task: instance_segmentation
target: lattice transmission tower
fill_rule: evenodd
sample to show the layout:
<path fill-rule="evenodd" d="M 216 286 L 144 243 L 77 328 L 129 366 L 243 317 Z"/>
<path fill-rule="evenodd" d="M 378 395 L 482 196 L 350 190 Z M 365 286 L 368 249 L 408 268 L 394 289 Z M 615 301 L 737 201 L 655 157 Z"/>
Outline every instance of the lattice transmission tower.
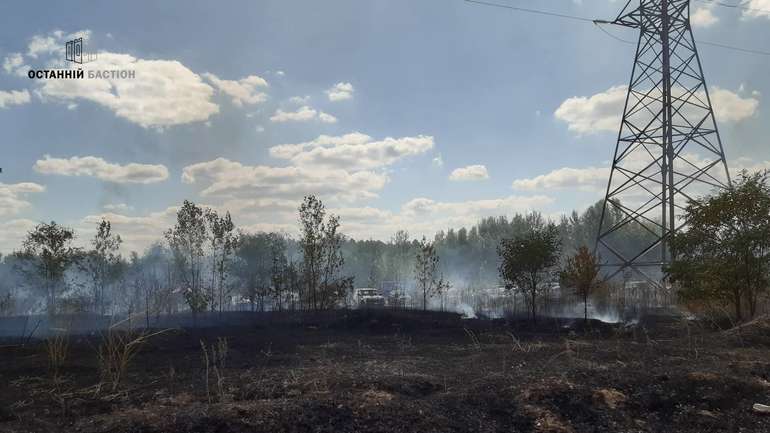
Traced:
<path fill-rule="evenodd" d="M 604 203 L 596 246 L 608 269 L 606 275 L 608 279 L 628 270 L 657 287 L 662 287 L 665 276 L 661 268 L 672 260 L 667 243 L 671 235 L 687 224 L 678 217 L 690 199 L 730 185 L 730 176 L 690 23 L 690 0 L 637 0 L 629 0 L 616 19 L 609 23 L 640 30 L 637 49 Z"/>

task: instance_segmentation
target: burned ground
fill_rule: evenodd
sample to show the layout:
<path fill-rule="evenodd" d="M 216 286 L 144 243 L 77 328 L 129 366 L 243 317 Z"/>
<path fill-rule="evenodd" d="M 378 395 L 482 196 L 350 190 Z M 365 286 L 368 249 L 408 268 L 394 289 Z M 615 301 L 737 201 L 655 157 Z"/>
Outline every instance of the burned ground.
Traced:
<path fill-rule="evenodd" d="M 541 319 L 535 326 L 525 321 L 461 320 L 458 315 L 437 313 L 348 311 L 306 316 L 273 315 L 258 326 L 176 330 L 151 338 L 130 365 L 128 376 L 116 391 L 102 384 L 96 353 L 100 336 L 71 337 L 69 355 L 57 380 L 51 377 L 43 342 L 33 341 L 24 346 L 11 344 L 0 349 L 0 431 L 29 432 L 407 432 L 770 432 L 770 417 L 752 413 L 753 403 L 770 403 L 770 337 L 762 320 L 729 333 L 666 317 L 648 317 L 637 326 L 609 325 L 599 322 Z M 208 393 L 201 341 L 214 345 L 220 338 L 227 341 L 227 355 L 219 376 L 209 371 Z"/>

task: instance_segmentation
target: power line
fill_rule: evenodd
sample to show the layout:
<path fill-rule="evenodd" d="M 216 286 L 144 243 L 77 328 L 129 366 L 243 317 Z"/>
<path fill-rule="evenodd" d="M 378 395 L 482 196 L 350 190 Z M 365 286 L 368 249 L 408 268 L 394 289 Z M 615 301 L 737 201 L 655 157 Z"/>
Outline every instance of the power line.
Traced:
<path fill-rule="evenodd" d="M 519 7 L 503 4 L 477 0 L 464 0 L 465 2 L 470 3 L 493 7 L 503 8 L 527 13 L 543 15 L 562 18 L 585 22 L 593 22 L 593 20 L 588 18 L 565 14 Z"/>
<path fill-rule="evenodd" d="M 479 0 L 463 0 L 467 3 L 475 4 L 484 6 L 502 8 L 515 11 L 573 20 L 583 22 L 589 22 L 595 24 L 596 27 L 606 35 L 620 42 L 628 44 L 635 44 L 635 42 L 623 39 L 612 34 L 602 27 L 603 24 L 612 24 L 612 22 L 601 20 L 596 20 L 574 15 L 560 13 L 535 9 L 518 7 L 510 5 L 490 2 Z M 770 52 L 745 48 L 719 43 L 703 41 L 698 40 L 697 43 L 710 46 L 751 54 L 770 56 Z M 705 0 L 697 0 L 702 2 L 713 3 Z M 721 3 L 713 2 L 716 5 Z"/>

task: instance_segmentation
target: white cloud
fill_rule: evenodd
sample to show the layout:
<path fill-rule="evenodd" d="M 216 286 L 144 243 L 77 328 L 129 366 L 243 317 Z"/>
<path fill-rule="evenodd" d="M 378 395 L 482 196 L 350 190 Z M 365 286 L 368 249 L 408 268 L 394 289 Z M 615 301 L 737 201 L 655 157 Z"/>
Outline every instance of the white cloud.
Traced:
<path fill-rule="evenodd" d="M 449 177 L 450 180 L 455 181 L 476 181 L 489 179 L 489 175 L 487 169 L 484 165 L 472 165 L 464 167 L 453 170 Z"/>
<path fill-rule="evenodd" d="M 742 16 L 745 18 L 765 18 L 770 19 L 770 0 L 750 0 L 746 3 L 742 3 L 741 6 L 745 6 Z"/>
<path fill-rule="evenodd" d="M 710 93 L 713 107 L 718 121 L 729 122 L 734 123 L 754 116 L 757 112 L 759 105 L 758 94 L 751 97 L 744 98 L 734 92 L 712 85 Z"/>
<path fill-rule="evenodd" d="M 87 70 L 118 70 L 135 71 L 135 79 L 121 79 L 117 78 L 70 80 L 45 80 L 40 91 L 42 97 L 69 102 L 79 99 L 89 100 L 110 109 L 118 116 L 146 128 L 153 127 L 159 128 L 195 122 L 204 122 L 219 111 L 219 107 L 211 101 L 214 89 L 202 81 L 200 77 L 177 61 L 163 60 L 148 60 L 138 59 L 130 55 L 102 52 L 96 61 L 87 64 Z"/>
<path fill-rule="evenodd" d="M 114 212 L 130 212 L 134 211 L 134 207 L 125 203 L 114 203 L 112 204 L 107 204 L 103 206 L 103 209 Z"/>
<path fill-rule="evenodd" d="M 555 112 L 555 117 L 567 123 L 569 130 L 578 134 L 586 134 L 607 131 L 617 131 L 619 127 L 628 86 L 613 86 L 607 90 L 589 97 L 572 97 L 565 100 Z"/>
<path fill-rule="evenodd" d="M 337 123 L 337 118 L 330 114 L 321 111 L 318 116 L 319 120 L 324 123 Z"/>
<path fill-rule="evenodd" d="M 24 76 L 26 73 L 25 69 L 29 69 L 24 64 L 24 60 L 21 53 L 12 53 L 4 58 L 3 64 L 3 68 L 7 74 L 15 73 L 17 75 Z"/>
<path fill-rule="evenodd" d="M 311 96 L 308 95 L 304 96 L 294 96 L 288 99 L 289 102 L 294 104 L 305 105 L 309 102 Z"/>
<path fill-rule="evenodd" d="M 317 114 L 316 110 L 308 106 L 301 106 L 298 110 L 289 112 L 279 109 L 270 117 L 270 121 L 277 123 L 281 123 L 293 121 L 298 122 L 307 121 L 315 119 Z"/>
<path fill-rule="evenodd" d="M 158 165 L 131 163 L 124 165 L 110 163 L 101 158 L 92 156 L 64 158 L 55 158 L 45 155 L 43 159 L 37 161 L 33 167 L 35 171 L 44 174 L 71 176 L 86 176 L 95 177 L 101 180 L 117 183 L 133 183 L 146 184 L 164 181 L 168 178 L 168 169 L 162 165 Z"/>
<path fill-rule="evenodd" d="M 211 86 L 202 81 L 201 77 L 176 60 L 147 60 L 124 54 L 101 51 L 95 61 L 82 65 L 68 65 L 63 68 L 82 68 L 86 74 L 90 71 L 134 71 L 135 79 L 115 77 L 73 80 L 40 80 L 39 95 L 43 101 L 59 101 L 69 104 L 79 99 L 89 100 L 113 111 L 117 116 L 146 128 L 159 128 L 196 122 L 204 122 L 219 111 L 219 107 L 211 101 L 214 91 Z M 67 35 L 57 30 L 46 35 L 37 35 L 32 38 L 28 47 L 27 56 L 49 69 L 61 69 L 66 41 L 79 36 L 86 40 L 86 52 L 91 33 L 88 29 Z M 6 58 L 11 69 L 19 60 Z"/>
<path fill-rule="evenodd" d="M 588 97 L 571 97 L 564 101 L 554 113 L 556 118 L 567 123 L 569 130 L 578 134 L 589 134 L 603 132 L 617 132 L 620 124 L 628 86 L 614 86 L 605 91 Z M 757 111 L 760 102 L 755 95 L 748 97 L 742 97 L 737 93 L 715 86 L 711 86 L 710 93 L 713 108 L 718 121 L 723 122 L 737 122 L 753 116 Z M 702 91 L 695 94 L 702 100 L 705 100 L 705 95 Z"/>
<path fill-rule="evenodd" d="M 292 167 L 250 166 L 223 158 L 219 158 L 214 160 L 191 165 L 184 168 L 182 178 L 185 183 L 206 185 L 201 194 L 208 197 L 237 198 L 267 197 L 272 198 L 296 199 L 310 193 L 342 200 L 353 200 L 374 198 L 387 182 L 388 178 L 385 174 L 368 171 L 349 172 L 343 169 L 325 169 L 318 167 Z"/>
<path fill-rule="evenodd" d="M 4 254 L 8 254 L 19 248 L 21 244 L 26 237 L 27 233 L 33 230 L 38 223 L 32 220 L 26 219 L 15 219 L 7 221 L 0 222 L 0 233 L 4 234 L 0 238 L 0 253 Z M 2 215 L 2 207 L 0 207 L 0 215 Z M 2 201 L 2 196 L 0 195 L 0 201 Z M 2 190 L 0 186 L 0 194 Z"/>
<path fill-rule="evenodd" d="M 548 190 L 572 188 L 581 190 L 596 191 L 606 188 L 607 181 L 610 171 L 610 167 L 603 167 L 599 168 L 595 167 L 579 168 L 564 167 L 552 171 L 546 174 L 530 178 L 517 179 L 513 181 L 512 187 L 517 190 L 529 191 L 542 190 Z"/>
<path fill-rule="evenodd" d="M 164 210 L 147 214 L 142 216 L 129 216 L 113 211 L 85 216 L 80 222 L 80 225 L 75 228 L 82 238 L 84 233 L 92 231 L 94 226 L 99 223 L 102 219 L 110 221 L 113 231 L 119 234 L 124 241 L 122 247 L 123 251 L 142 251 L 153 243 L 162 239 L 164 231 L 174 224 L 178 207 L 169 207 Z"/>
<path fill-rule="evenodd" d="M 350 99 L 353 97 L 354 89 L 353 85 L 351 83 L 343 82 L 339 82 L 329 89 L 326 90 L 326 93 L 330 101 L 340 101 Z"/>
<path fill-rule="evenodd" d="M 45 191 L 45 187 L 36 183 L 24 182 L 23 183 L 9 184 L 0 183 L 0 216 L 7 216 L 17 214 L 31 205 L 26 199 L 26 196 L 30 194 L 41 193 Z"/>
<path fill-rule="evenodd" d="M 708 5 L 700 6 L 695 9 L 691 14 L 690 18 L 691 24 L 695 27 L 702 27 L 704 28 L 709 27 L 715 24 L 719 21 L 719 18 L 714 15 L 713 10 L 713 3 Z"/>
<path fill-rule="evenodd" d="M 438 154 L 437 156 L 433 158 L 431 162 L 434 167 L 440 168 L 444 166 L 444 163 L 443 158 L 441 154 Z"/>
<path fill-rule="evenodd" d="M 0 109 L 8 107 L 12 105 L 20 105 L 24 104 L 29 103 L 31 99 L 29 92 L 25 89 L 21 89 L 23 90 L 17 91 L 18 90 L 4 91 L 0 90 Z"/>
<path fill-rule="evenodd" d="M 375 141 L 368 135 L 356 132 L 340 136 L 332 136 L 322 135 L 312 141 L 303 143 L 278 145 L 270 148 L 270 155 L 276 158 L 289 160 L 297 166 L 339 168 L 349 170 L 378 168 L 392 164 L 399 160 L 409 156 L 415 156 L 426 152 L 434 147 L 434 137 L 424 136 L 394 138 L 388 137 L 382 140 Z"/>
<path fill-rule="evenodd" d="M 255 75 L 248 76 L 239 80 L 224 80 L 211 73 L 206 73 L 202 75 L 221 91 L 231 97 L 234 104 L 239 107 L 245 104 L 255 104 L 263 102 L 267 100 L 267 95 L 259 89 L 268 87 L 267 81 L 260 77 Z"/>

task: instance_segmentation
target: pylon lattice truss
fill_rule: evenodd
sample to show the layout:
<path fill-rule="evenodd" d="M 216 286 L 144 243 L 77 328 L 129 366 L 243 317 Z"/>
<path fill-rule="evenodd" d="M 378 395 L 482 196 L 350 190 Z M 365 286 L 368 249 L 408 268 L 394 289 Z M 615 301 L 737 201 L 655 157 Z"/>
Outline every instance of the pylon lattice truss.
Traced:
<path fill-rule="evenodd" d="M 669 263 L 671 259 L 667 244 L 668 237 L 687 223 L 678 218 L 689 199 L 729 186 L 730 178 L 723 149 L 690 23 L 690 0 L 640 0 L 636 9 L 630 0 L 613 24 L 640 29 L 634 64 L 611 170 L 596 247 L 608 266 L 608 279 L 628 269 L 658 287 L 662 277 L 661 267 Z"/>

